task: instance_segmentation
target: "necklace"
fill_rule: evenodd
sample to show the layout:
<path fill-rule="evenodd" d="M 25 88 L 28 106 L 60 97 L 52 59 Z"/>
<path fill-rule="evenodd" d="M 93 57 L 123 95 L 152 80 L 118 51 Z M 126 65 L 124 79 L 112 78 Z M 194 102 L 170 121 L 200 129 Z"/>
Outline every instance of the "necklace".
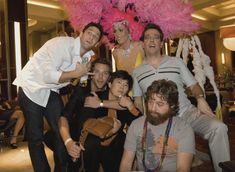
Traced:
<path fill-rule="evenodd" d="M 123 56 L 127 58 L 129 57 L 133 46 L 132 45 L 131 43 L 130 46 L 126 49 L 122 49 L 123 51 Z"/>
<path fill-rule="evenodd" d="M 172 118 L 171 116 L 168 120 L 168 122 L 165 132 L 165 134 L 163 143 L 163 147 L 161 157 L 159 161 L 158 160 L 156 168 L 152 169 L 148 169 L 145 163 L 146 149 L 147 149 L 146 145 L 147 131 L 147 126 L 148 124 L 147 119 L 145 119 L 143 131 L 141 143 L 142 144 L 141 146 L 143 153 L 142 161 L 144 168 L 145 172 L 159 172 L 162 166 L 162 163 L 165 157 L 166 153 L 167 144 L 169 136 L 170 131 L 172 124 Z"/>

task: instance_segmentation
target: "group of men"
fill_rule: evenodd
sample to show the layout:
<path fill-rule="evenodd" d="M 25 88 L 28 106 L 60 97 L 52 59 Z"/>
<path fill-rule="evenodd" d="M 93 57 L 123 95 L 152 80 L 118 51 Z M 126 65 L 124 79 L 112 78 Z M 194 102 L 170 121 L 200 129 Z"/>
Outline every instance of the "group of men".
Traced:
<path fill-rule="evenodd" d="M 152 171 L 162 170 L 171 171 L 190 171 L 192 161 L 195 150 L 194 132 L 208 140 L 215 171 L 222 171 L 217 163 L 230 160 L 229 146 L 227 132 L 227 125 L 217 120 L 204 98 L 204 93 L 181 59 L 160 54 L 164 36 L 162 31 L 156 24 L 148 24 L 143 31 L 142 40 L 145 53 L 145 62 L 134 70 L 132 78 L 126 71 L 111 72 L 111 65 L 104 59 L 96 59 L 91 66 L 90 59 L 93 54 L 92 48 L 97 45 L 103 34 L 102 27 L 95 23 L 90 23 L 84 29 L 81 35 L 75 39 L 68 37 L 58 37 L 50 40 L 38 50 L 25 66 L 14 82 L 19 88 L 19 102 L 25 116 L 29 151 L 34 170 L 47 172 L 51 170 L 46 157 L 43 144 L 44 139 L 43 128 L 43 116 L 47 119 L 53 133 L 53 146 L 55 165 L 54 171 L 76 171 L 81 165 L 81 152 L 83 152 L 84 169 L 89 172 L 98 171 L 100 163 L 105 171 L 130 171 L 136 154 L 137 170 Z M 78 142 L 84 122 L 90 118 L 98 118 L 112 114 L 114 122 L 112 133 L 114 138 L 108 146 L 103 146 L 99 138 L 89 134 L 83 147 Z M 86 87 L 77 85 L 64 109 L 59 93 L 59 89 L 69 84 L 70 79 L 80 78 L 85 75 L 91 75 Z M 198 103 L 197 108 L 192 105 L 184 92 L 184 86 L 190 88 Z M 134 104 L 128 93 L 132 88 Z M 130 126 L 125 135 L 125 125 Z M 144 111 L 143 104 L 145 104 L 145 115 L 140 117 Z"/>

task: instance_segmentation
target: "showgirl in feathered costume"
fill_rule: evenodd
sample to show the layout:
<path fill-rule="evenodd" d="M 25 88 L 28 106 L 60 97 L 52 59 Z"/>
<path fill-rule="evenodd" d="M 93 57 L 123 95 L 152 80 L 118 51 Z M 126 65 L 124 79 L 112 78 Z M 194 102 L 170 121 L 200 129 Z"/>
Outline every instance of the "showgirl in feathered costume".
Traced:
<path fill-rule="evenodd" d="M 137 40 L 139 39 L 144 26 L 149 22 L 155 23 L 159 25 L 162 29 L 166 38 L 173 37 L 181 33 L 186 33 L 194 31 L 198 28 L 198 24 L 192 21 L 191 12 L 192 14 L 192 7 L 190 3 L 185 3 L 180 0 L 150 0 L 146 1 L 136 0 L 59 0 L 64 6 L 68 14 L 72 27 L 76 30 L 80 31 L 87 23 L 92 22 L 101 22 L 104 28 L 108 35 L 109 40 L 113 38 L 112 33 L 112 24 L 117 20 L 123 19 L 128 20 L 131 32 L 132 39 Z"/>

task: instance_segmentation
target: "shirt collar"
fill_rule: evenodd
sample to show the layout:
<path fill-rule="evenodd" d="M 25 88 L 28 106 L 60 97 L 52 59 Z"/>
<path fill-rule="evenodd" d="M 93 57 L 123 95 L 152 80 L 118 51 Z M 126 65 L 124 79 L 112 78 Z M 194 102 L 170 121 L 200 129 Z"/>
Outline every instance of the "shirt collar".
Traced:
<path fill-rule="evenodd" d="M 74 43 L 74 54 L 76 57 L 80 57 L 81 59 L 80 50 L 81 44 L 80 37 L 76 37 L 78 38 L 75 38 Z M 89 50 L 89 51 L 85 53 L 82 57 L 83 58 L 88 60 L 86 60 L 87 62 L 90 61 L 92 55 L 93 57 L 94 53 L 92 50 Z M 82 61 L 79 60 L 80 64 Z"/>

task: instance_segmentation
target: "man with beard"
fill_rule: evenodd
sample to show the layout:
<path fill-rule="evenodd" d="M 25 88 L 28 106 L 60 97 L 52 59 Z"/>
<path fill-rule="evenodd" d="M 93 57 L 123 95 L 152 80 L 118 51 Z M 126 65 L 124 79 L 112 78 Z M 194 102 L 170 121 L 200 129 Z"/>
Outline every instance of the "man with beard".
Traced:
<path fill-rule="evenodd" d="M 230 152 L 228 136 L 228 127 L 222 122 L 216 118 L 213 112 L 206 101 L 204 97 L 204 93 L 202 89 L 186 66 L 181 58 L 172 57 L 165 55 L 161 53 L 162 46 L 164 45 L 164 36 L 163 32 L 159 26 L 153 23 L 146 24 L 146 26 L 142 34 L 143 45 L 145 53 L 145 63 L 136 68 L 133 72 L 133 96 L 136 104 L 139 109 L 142 109 L 142 99 L 143 95 L 146 91 L 149 86 L 153 81 L 161 79 L 165 79 L 170 80 L 177 84 L 178 91 L 179 97 L 179 111 L 178 116 L 187 122 L 193 129 L 196 134 L 202 137 L 208 141 L 209 146 L 214 168 L 216 172 L 222 172 L 222 169 L 217 165 L 221 162 L 228 161 L 230 160 Z M 197 100 L 197 107 L 191 104 L 185 92 L 186 88 L 190 90 L 192 94 Z"/>
<path fill-rule="evenodd" d="M 169 81 L 163 79 L 163 80 L 154 81 L 148 88 L 146 94 L 146 116 L 141 117 L 132 122 L 132 123 L 128 130 L 124 147 L 124 151 L 120 167 L 120 172 L 131 171 L 133 161 L 136 154 L 137 160 L 137 170 L 152 172 L 159 171 L 178 171 L 183 172 L 190 171 L 193 155 L 195 152 L 195 143 L 193 130 L 189 125 L 178 117 L 174 117 L 178 112 L 178 93 L 176 83 Z"/>

